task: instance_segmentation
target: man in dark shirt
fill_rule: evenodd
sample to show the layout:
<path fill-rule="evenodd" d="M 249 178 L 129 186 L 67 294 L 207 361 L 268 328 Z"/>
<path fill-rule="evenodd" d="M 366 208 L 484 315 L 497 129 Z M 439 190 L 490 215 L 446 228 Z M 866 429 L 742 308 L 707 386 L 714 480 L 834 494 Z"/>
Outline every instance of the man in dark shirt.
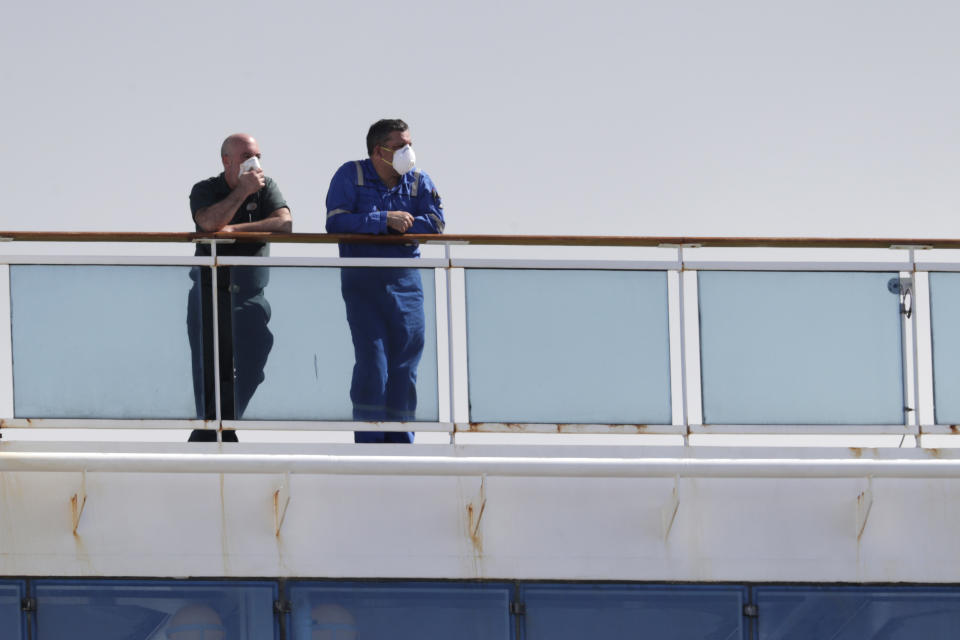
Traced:
<path fill-rule="evenodd" d="M 270 307 L 263 292 L 269 277 L 269 269 L 265 267 L 219 267 L 217 271 L 219 352 L 221 412 L 222 419 L 239 419 L 263 378 L 263 371 L 274 337 L 267 327 L 270 317 Z M 197 232 L 289 232 L 293 229 L 291 213 L 276 183 L 258 167 L 241 170 L 241 165 L 250 158 L 260 158 L 261 154 L 256 140 L 248 134 L 232 134 L 221 145 L 222 174 L 194 184 L 190 196 L 190 205 Z M 211 270 L 205 267 L 192 269 L 191 276 L 194 280 L 188 303 L 188 330 L 193 360 L 193 379 L 198 418 L 213 419 L 215 415 L 213 375 Z M 270 251 L 265 243 L 238 243 L 217 245 L 217 255 L 242 256 L 266 256 Z M 216 441 L 216 432 L 207 430 L 194 430 L 189 441 Z M 196 256 L 210 256 L 209 244 L 197 245 Z M 236 441 L 236 433 L 229 430 L 223 433 L 223 441 Z"/>

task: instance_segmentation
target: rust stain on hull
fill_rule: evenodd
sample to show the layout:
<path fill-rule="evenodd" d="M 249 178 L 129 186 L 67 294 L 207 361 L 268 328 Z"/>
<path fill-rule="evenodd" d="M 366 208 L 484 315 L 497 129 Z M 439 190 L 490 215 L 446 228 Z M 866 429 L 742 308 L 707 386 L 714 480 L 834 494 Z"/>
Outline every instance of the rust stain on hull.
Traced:
<path fill-rule="evenodd" d="M 282 524 L 279 514 L 280 514 L 280 490 L 278 489 L 273 492 L 273 505 L 275 517 L 275 538 L 280 536 L 281 523 Z"/>
<path fill-rule="evenodd" d="M 483 539 L 480 533 L 480 524 L 485 506 L 485 500 L 478 509 L 472 502 L 468 504 L 466 509 L 468 518 L 468 531 L 472 546 L 474 551 L 478 556 L 483 554 Z"/>
<path fill-rule="evenodd" d="M 496 423 L 472 422 L 468 424 L 468 432 L 494 432 L 501 431 L 505 428 L 511 431 L 525 431 L 525 425 L 518 423 Z M 487 428 L 488 423 L 491 427 Z"/>
<path fill-rule="evenodd" d="M 74 537 L 78 536 L 77 532 L 81 513 L 85 502 L 85 498 L 81 499 L 78 494 L 74 494 L 70 499 L 71 507 L 71 511 L 72 533 Z"/>

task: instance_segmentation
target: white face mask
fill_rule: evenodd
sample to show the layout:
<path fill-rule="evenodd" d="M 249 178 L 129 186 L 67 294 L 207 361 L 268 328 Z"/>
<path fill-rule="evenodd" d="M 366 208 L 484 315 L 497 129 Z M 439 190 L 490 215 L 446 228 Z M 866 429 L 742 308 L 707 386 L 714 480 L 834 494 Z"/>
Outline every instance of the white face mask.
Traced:
<path fill-rule="evenodd" d="M 392 165 L 394 169 L 398 174 L 403 175 L 414 169 L 416 157 L 412 147 L 408 144 L 401 148 L 394 151 L 393 156 Z"/>
<path fill-rule="evenodd" d="M 240 165 L 238 177 L 243 175 L 244 173 L 258 169 L 262 169 L 259 160 L 256 156 L 251 156 Z"/>

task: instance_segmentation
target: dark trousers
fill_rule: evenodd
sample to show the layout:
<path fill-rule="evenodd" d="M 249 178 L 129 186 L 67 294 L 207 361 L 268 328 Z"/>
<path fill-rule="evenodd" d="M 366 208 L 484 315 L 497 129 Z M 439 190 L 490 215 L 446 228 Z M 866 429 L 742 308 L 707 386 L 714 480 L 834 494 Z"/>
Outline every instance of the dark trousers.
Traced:
<path fill-rule="evenodd" d="M 242 417 L 256 389 L 264 379 L 264 369 L 274 338 L 268 327 L 271 311 L 262 289 L 251 290 L 247 287 L 231 285 L 230 268 L 219 267 L 218 272 L 218 315 L 221 418 L 227 420 L 238 419 Z M 198 418 L 211 420 L 216 418 L 213 358 L 213 319 L 209 268 L 198 268 L 193 271 L 194 285 L 188 297 L 187 327 L 191 350 L 194 393 Z M 216 441 L 216 432 L 211 430 L 193 430 L 188 442 Z M 237 442 L 235 430 L 223 430 L 221 439 L 226 442 Z"/>
<path fill-rule="evenodd" d="M 341 268 L 341 284 L 355 352 L 355 360 L 350 391 L 354 421 L 414 421 L 417 406 L 416 385 L 417 368 L 423 351 L 425 327 L 421 276 L 417 269 L 382 268 L 360 268 Z M 354 432 L 355 442 L 413 442 L 413 432 Z"/>

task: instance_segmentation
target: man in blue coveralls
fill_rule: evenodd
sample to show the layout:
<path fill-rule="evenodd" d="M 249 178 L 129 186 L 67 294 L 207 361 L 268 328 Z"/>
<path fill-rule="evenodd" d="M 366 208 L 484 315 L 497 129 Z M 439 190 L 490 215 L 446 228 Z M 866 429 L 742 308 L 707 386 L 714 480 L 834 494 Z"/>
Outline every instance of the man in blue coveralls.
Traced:
<path fill-rule="evenodd" d="M 355 360 L 350 393 L 355 421 L 411 421 L 415 417 L 417 368 L 423 350 L 425 325 L 421 276 L 416 268 L 341 268 L 341 286 L 355 351 Z M 443 232 L 444 224 L 441 199 L 430 178 L 416 167 L 408 125 L 400 119 L 385 119 L 372 124 L 366 138 L 368 158 L 343 164 L 332 178 L 326 200 L 327 211 L 326 230 L 331 233 L 396 234 L 431 234 Z M 420 255 L 417 241 L 403 244 L 339 244 L 340 257 L 414 258 Z M 355 432 L 355 442 L 413 442 L 413 432 Z"/>

